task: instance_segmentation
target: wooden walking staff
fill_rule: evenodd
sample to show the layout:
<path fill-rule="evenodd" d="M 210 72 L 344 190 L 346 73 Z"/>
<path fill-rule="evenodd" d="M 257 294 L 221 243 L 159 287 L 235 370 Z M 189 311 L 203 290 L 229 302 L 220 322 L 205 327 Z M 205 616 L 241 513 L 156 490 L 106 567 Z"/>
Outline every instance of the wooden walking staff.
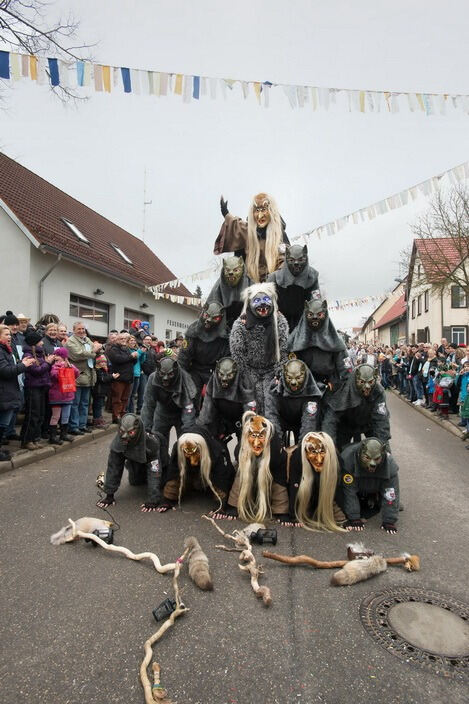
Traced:
<path fill-rule="evenodd" d="M 321 569 L 341 568 L 351 560 L 321 561 L 306 555 L 290 556 L 278 554 L 267 551 L 263 551 L 263 556 L 289 565 L 309 565 Z M 407 571 L 411 572 L 420 570 L 420 559 L 418 555 L 411 555 L 405 552 L 402 556 L 396 557 L 385 558 L 387 565 L 403 565 Z"/>

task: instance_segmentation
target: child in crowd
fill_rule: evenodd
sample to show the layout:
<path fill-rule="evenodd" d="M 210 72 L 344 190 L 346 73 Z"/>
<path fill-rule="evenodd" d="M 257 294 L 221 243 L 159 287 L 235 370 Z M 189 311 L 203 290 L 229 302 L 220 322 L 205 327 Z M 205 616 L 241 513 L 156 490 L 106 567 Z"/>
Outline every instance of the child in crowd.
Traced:
<path fill-rule="evenodd" d="M 68 388 L 70 385 L 70 379 L 64 379 L 62 370 L 67 369 L 72 369 L 75 381 L 81 372 L 68 360 L 68 349 L 64 347 L 59 347 L 54 352 L 55 360 L 51 368 L 50 373 L 51 385 L 49 391 L 49 402 L 51 409 L 51 413 L 49 429 L 49 444 L 55 444 L 62 445 L 64 441 L 72 441 L 73 437 L 67 434 L 71 407 L 75 395 L 75 391 Z M 60 435 L 58 435 L 58 424 L 60 420 Z"/>
<path fill-rule="evenodd" d="M 461 407 L 461 419 L 466 422 L 466 427 L 462 439 L 465 440 L 469 439 L 469 378 L 465 386 L 465 396 L 464 401 Z M 465 449 L 469 449 L 469 445 L 467 445 Z"/>
<path fill-rule="evenodd" d="M 101 354 L 96 357 L 95 363 L 96 375 L 96 382 L 92 389 L 92 403 L 93 425 L 98 428 L 106 425 L 103 415 L 103 408 L 107 398 L 109 397 L 111 388 L 111 383 L 113 379 L 117 380 L 120 376 L 119 373 L 109 373 L 108 368 L 108 360 L 104 354 Z"/>
<path fill-rule="evenodd" d="M 461 368 L 456 378 L 455 386 L 457 387 L 458 395 L 457 404 L 459 408 L 460 420 L 459 425 L 465 429 L 466 425 L 464 418 L 462 416 L 462 408 L 464 404 L 467 394 L 467 385 L 469 382 L 469 360 L 463 363 Z"/>

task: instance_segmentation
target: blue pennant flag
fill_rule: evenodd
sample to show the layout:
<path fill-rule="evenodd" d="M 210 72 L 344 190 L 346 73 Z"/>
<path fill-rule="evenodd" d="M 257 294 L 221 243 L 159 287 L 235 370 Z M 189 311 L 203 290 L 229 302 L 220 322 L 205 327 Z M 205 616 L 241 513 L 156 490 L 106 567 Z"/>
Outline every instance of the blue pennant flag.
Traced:
<path fill-rule="evenodd" d="M 199 99 L 200 89 L 200 77 L 198 76 L 193 76 L 193 98 L 198 100 Z"/>
<path fill-rule="evenodd" d="M 57 86 L 60 82 L 59 77 L 59 73 L 58 62 L 56 58 L 48 58 L 51 86 Z"/>
<path fill-rule="evenodd" d="M 0 78 L 10 79 L 9 58 L 9 52 L 5 51 L 0 51 Z"/>
<path fill-rule="evenodd" d="M 121 67 L 121 71 L 124 89 L 125 94 L 126 93 L 130 93 L 131 91 L 131 84 L 130 69 Z"/>

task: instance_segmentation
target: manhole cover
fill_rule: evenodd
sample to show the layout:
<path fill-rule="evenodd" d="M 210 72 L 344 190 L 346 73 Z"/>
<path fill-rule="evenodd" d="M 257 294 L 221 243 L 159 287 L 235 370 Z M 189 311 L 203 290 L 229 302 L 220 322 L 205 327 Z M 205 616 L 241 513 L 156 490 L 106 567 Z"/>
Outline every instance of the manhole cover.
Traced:
<path fill-rule="evenodd" d="M 469 606 L 457 601 L 451 597 L 428 590 L 408 588 L 391 589 L 370 595 L 363 600 L 360 607 L 360 617 L 365 630 L 387 651 L 409 663 L 425 667 L 440 675 L 456 677 L 469 677 Z"/>

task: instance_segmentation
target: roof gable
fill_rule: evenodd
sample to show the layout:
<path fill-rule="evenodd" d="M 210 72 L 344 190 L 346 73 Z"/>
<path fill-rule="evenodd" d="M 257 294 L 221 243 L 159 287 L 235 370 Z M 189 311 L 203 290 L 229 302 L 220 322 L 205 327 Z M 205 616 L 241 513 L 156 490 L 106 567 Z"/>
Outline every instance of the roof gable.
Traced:
<path fill-rule="evenodd" d="M 150 248 L 139 239 L 4 154 L 0 153 L 0 197 L 8 207 L 39 243 L 49 251 L 60 252 L 67 257 L 137 285 L 150 286 L 177 278 L 153 252 Z M 80 240 L 67 225 L 64 220 L 73 224 L 89 242 L 88 244 Z M 186 287 L 182 285 L 170 291 L 176 295 L 193 296 Z M 116 251 L 116 245 L 132 261 L 131 265 Z"/>
<path fill-rule="evenodd" d="M 395 303 L 391 307 L 379 321 L 375 324 L 374 329 L 380 328 L 400 318 L 405 314 L 407 306 L 405 300 L 405 294 L 403 293 Z"/>

